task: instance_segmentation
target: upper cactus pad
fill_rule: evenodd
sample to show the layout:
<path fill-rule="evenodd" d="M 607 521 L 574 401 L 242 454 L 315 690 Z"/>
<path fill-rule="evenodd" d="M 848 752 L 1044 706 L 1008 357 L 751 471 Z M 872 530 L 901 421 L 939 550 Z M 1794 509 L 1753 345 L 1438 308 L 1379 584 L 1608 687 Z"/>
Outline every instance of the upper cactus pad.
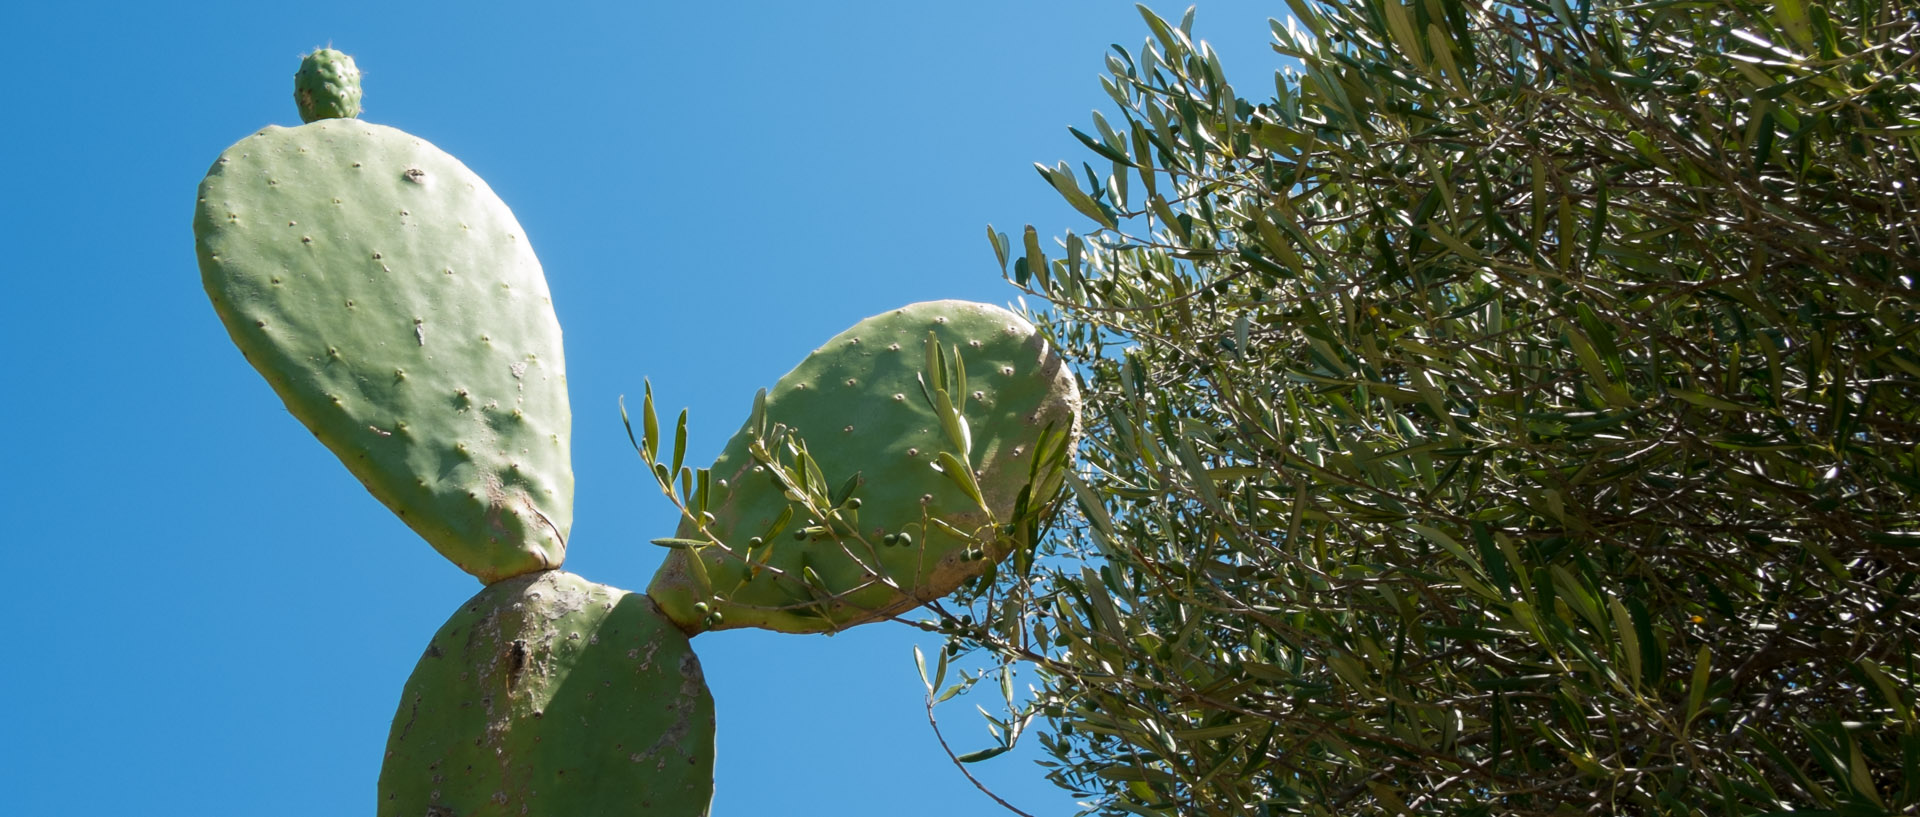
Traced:
<path fill-rule="evenodd" d="M 627 814 L 691 817 L 706 814 L 711 797 L 715 730 L 713 701 L 688 640 L 642 595 L 596 584 L 561 571 L 547 571 L 491 584 L 463 605 L 435 635 L 406 684 L 392 726 L 379 781 L 378 816 L 538 817 Z"/>
<path fill-rule="evenodd" d="M 323 119 L 357 117 L 361 111 L 361 75 L 350 55 L 331 49 L 319 49 L 306 56 L 295 76 L 294 96 L 302 121 L 308 123 Z"/>
<path fill-rule="evenodd" d="M 394 129 L 349 119 L 329 119 L 294 128 L 268 127 L 223 152 L 202 183 L 194 226 L 205 287 L 236 344 L 301 420 L 383 501 L 442 553 L 484 582 L 561 565 L 571 515 L 570 424 L 560 332 L 540 266 L 512 212 L 464 165 L 426 142 Z"/>
<path fill-rule="evenodd" d="M 1061 476 L 1053 469 L 1078 433 L 1078 394 L 1072 374 L 1031 325 L 1006 309 L 960 300 L 916 304 L 862 321 L 811 354 L 766 395 L 763 426 L 784 425 L 804 441 L 811 467 L 782 451 L 765 451 L 780 462 L 771 465 L 752 451 L 764 432 L 752 421 L 731 439 L 711 469 L 710 525 L 683 522 L 677 537 L 685 542 L 718 540 L 716 545 L 673 549 L 648 589 L 666 613 L 685 628 L 755 626 L 787 632 L 825 632 L 897 614 L 948 593 L 1007 553 L 1013 542 L 994 526 L 1012 521 L 1019 498 L 1037 469 L 1041 482 L 1030 489 L 1035 507 L 1053 496 Z M 957 349 L 965 373 L 962 393 L 945 395 L 966 423 L 944 423 L 934 393 L 943 388 L 939 374 L 927 372 L 929 333 L 945 356 Z M 967 438 L 978 501 L 941 465 L 943 452 L 957 457 L 956 432 Z M 775 476 L 776 469 L 803 475 L 804 492 L 824 496 L 828 509 Z M 1051 465 L 1034 469 L 1044 438 L 1050 439 Z"/>

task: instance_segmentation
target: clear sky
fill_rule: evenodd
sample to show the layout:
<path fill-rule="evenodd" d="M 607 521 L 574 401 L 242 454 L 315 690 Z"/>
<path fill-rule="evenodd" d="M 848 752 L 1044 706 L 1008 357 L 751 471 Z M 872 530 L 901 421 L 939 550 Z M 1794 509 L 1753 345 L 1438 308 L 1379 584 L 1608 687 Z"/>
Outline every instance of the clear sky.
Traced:
<path fill-rule="evenodd" d="M 1110 103 L 1097 82 L 1109 43 L 1135 48 L 1148 34 L 1129 2 L 529 3 L 22 3 L 9 4 L 0 154 L 5 281 L 0 330 L 9 362 L 0 384 L 5 548 L 18 574 L 0 598 L 0 785 L 7 815 L 369 815 L 382 749 L 401 686 L 431 634 L 479 584 L 440 558 L 362 488 L 288 413 L 232 346 L 201 291 L 190 227 L 196 184 L 219 151 L 265 124 L 297 124 L 290 82 L 300 54 L 329 43 L 354 55 L 366 76 L 366 119 L 410 131 L 465 161 L 514 209 L 544 263 L 565 337 L 578 497 L 567 569 L 593 580 L 641 591 L 663 554 L 646 540 L 672 534 L 675 517 L 627 446 L 615 402 L 651 379 L 664 414 L 691 407 L 692 460 L 706 462 L 744 418 L 753 394 L 857 319 L 911 302 L 955 297 L 1005 304 L 1017 294 L 1000 279 L 983 228 L 1035 224 L 1044 236 L 1086 227 L 1031 167 L 1092 158 L 1066 131 Z M 978 815 L 998 810 L 949 766 L 925 723 L 909 628 L 874 624 L 830 638 L 727 630 L 695 639 L 718 708 L 717 815 Z M 1242 97 L 1266 99 L 1278 64 L 1265 21 L 1285 4 L 1201 0 L 1195 34 L 1215 45 Z M 1005 798 L 1039 816 L 1072 814 L 1073 800 L 1044 782 L 1030 749 L 975 766 Z M 963 703 L 940 710 L 957 751 L 991 745 L 977 712 Z"/>

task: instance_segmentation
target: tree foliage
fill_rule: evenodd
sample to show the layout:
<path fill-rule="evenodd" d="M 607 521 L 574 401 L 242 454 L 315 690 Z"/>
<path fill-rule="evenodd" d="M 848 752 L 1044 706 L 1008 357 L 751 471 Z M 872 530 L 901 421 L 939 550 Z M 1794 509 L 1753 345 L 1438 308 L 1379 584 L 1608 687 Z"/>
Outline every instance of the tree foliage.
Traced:
<path fill-rule="evenodd" d="M 1116 46 L 1103 82 L 1118 111 L 1074 132 L 1095 157 L 1040 172 L 1095 228 L 1043 245 L 1036 231 L 990 237 L 1012 281 L 1052 305 L 1036 317 L 1082 373 L 1090 424 L 1066 520 L 1025 560 L 941 611 L 951 647 L 1031 667 L 1041 686 L 993 722 L 1004 743 L 1039 716 L 1052 778 L 1102 814 L 1912 813 L 1920 807 L 1920 361 L 1914 281 L 1920 262 L 1920 9 L 1896 0 L 1568 3 L 1564 0 L 1291 0 L 1294 20 L 1274 25 L 1277 51 L 1294 59 L 1259 105 L 1240 97 L 1192 27 L 1143 12 L 1152 37 L 1132 53 Z"/>

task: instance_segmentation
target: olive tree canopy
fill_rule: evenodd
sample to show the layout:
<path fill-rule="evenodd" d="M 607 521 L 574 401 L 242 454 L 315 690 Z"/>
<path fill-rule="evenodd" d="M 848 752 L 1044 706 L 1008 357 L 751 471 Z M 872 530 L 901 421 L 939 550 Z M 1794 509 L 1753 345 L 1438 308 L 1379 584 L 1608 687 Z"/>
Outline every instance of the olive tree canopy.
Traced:
<path fill-rule="evenodd" d="M 1074 130 L 1091 155 L 1040 172 L 1092 225 L 1058 239 L 988 232 L 1010 280 L 1049 304 L 1034 315 L 1084 378 L 1089 430 L 1063 522 L 1020 558 L 940 610 L 952 653 L 1002 663 L 1039 682 L 1030 697 L 1006 682 L 996 733 L 1043 742 L 1053 778 L 1103 815 L 1911 812 L 1920 807 L 1920 328 L 1913 278 L 1920 275 L 1920 7 L 1896 0 L 1568 3 L 1563 0 L 1292 0 L 1293 18 L 1275 23 L 1276 49 L 1298 65 L 1237 88 L 1191 26 L 1144 13 L 1151 37 L 1107 58 L 1112 109 Z M 945 671 L 930 671 L 930 704 L 1000 670 Z"/>

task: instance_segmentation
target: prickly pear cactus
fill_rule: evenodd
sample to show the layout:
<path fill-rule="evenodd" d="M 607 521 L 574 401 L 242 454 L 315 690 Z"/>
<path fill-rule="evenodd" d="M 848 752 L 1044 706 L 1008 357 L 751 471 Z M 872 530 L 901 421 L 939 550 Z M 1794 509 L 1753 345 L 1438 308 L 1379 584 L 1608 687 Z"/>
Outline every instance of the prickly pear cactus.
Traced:
<path fill-rule="evenodd" d="M 644 596 L 593 583 L 556 569 L 490 584 L 465 604 L 436 633 L 406 685 L 391 730 L 379 782 L 378 814 L 383 817 L 548 815 L 552 817 L 627 814 L 695 817 L 706 813 L 712 793 L 714 704 L 687 638 Z"/>
<path fill-rule="evenodd" d="M 752 416 L 710 469 L 680 471 L 681 443 L 665 465 L 649 393 L 643 457 L 685 513 L 670 555 L 644 596 L 560 572 L 571 515 L 570 422 L 560 335 L 541 268 L 512 214 L 472 171 L 417 137 L 358 121 L 358 71 L 347 56 L 327 49 L 308 56 L 295 80 L 304 126 L 264 129 L 225 151 L 202 182 L 194 225 L 204 286 L 237 345 L 303 423 L 378 497 L 442 553 L 487 584 L 437 632 L 402 691 L 380 776 L 378 814 L 399 817 L 705 815 L 712 795 L 715 709 L 687 634 L 717 627 L 756 626 L 792 632 L 830 631 L 899 613 L 949 592 L 1027 541 L 1058 489 L 1079 431 L 1076 381 L 1032 326 L 1007 310 L 955 300 L 917 304 L 866 320 L 831 340 L 756 400 Z"/>
<path fill-rule="evenodd" d="M 382 501 L 443 554 L 484 582 L 561 565 L 571 516 L 570 421 L 560 332 L 541 267 L 513 214 L 475 173 L 425 141 L 392 128 L 331 117 L 293 128 L 268 127 L 224 151 L 201 184 L 194 226 L 204 284 L 231 337 L 299 419 Z M 359 98 L 352 60 L 320 53 L 303 65 L 297 97 L 325 112 Z"/>
<path fill-rule="evenodd" d="M 360 73 L 351 57 L 334 49 L 319 49 L 306 56 L 295 76 L 295 99 L 302 121 L 308 123 L 327 118 L 355 118 L 361 111 L 361 84 Z"/>
<path fill-rule="evenodd" d="M 961 300 L 916 304 L 862 321 L 811 354 L 765 395 L 763 408 L 732 438 L 706 475 L 707 497 L 693 504 L 648 592 L 674 620 L 690 631 L 752 625 L 785 632 L 826 632 L 904 612 L 946 594 L 1008 553 L 1016 541 L 1004 527 L 1023 512 L 1023 501 L 1037 504 L 1056 495 L 1061 467 L 1077 436 L 1079 398 L 1074 378 L 1031 325 L 1008 310 Z"/>

